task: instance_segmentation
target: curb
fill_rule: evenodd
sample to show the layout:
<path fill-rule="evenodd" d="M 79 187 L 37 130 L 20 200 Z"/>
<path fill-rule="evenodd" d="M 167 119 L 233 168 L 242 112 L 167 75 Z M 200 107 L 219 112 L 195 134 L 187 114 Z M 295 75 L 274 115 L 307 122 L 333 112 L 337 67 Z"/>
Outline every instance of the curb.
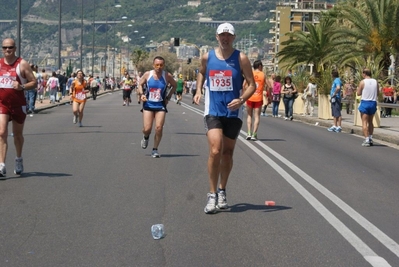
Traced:
<path fill-rule="evenodd" d="M 385 130 L 382 128 L 375 128 L 374 131 L 373 135 L 373 139 L 382 141 L 390 143 L 395 145 L 399 145 L 399 133 L 394 132 L 396 131 L 392 131 L 391 130 L 392 134 L 388 133 L 384 133 L 380 131 L 388 131 L 390 130 Z M 297 116 L 293 118 L 298 121 L 314 125 L 318 122 L 318 126 L 328 128 L 332 126 L 331 120 L 326 120 L 320 119 L 316 117 L 311 117 Z M 351 123 L 345 122 L 346 123 L 343 122 L 341 128 L 342 126 L 342 132 L 350 134 L 355 134 L 361 136 L 363 136 L 363 132 L 361 127 L 359 126 L 351 125 L 347 125 Z"/>

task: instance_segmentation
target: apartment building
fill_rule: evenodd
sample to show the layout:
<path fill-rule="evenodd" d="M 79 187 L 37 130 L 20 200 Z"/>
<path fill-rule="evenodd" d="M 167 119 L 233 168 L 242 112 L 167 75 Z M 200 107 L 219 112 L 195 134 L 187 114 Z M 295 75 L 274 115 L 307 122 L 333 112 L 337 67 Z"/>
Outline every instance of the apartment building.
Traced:
<path fill-rule="evenodd" d="M 273 26 L 269 31 L 273 36 L 269 41 L 269 49 L 268 53 L 272 58 L 272 60 L 269 67 L 273 69 L 275 72 L 284 67 L 278 65 L 277 53 L 284 47 L 280 44 L 288 39 L 287 33 L 293 32 L 298 30 L 306 32 L 308 31 L 305 25 L 306 21 L 315 24 L 319 23 L 321 13 L 333 7 L 333 4 L 314 0 L 287 0 L 276 3 L 276 9 L 270 11 L 272 17 L 268 20 Z"/>

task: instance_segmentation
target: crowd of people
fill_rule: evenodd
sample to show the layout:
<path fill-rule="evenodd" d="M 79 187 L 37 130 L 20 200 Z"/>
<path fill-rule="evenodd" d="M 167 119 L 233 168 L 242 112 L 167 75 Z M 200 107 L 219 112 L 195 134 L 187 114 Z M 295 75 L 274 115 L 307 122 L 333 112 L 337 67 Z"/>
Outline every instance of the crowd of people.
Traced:
<path fill-rule="evenodd" d="M 251 64 L 247 56 L 232 46 L 237 35 L 231 23 L 223 23 L 218 26 L 215 37 L 218 45 L 215 49 L 204 54 L 200 60 L 201 64 L 195 81 L 185 81 L 180 73 L 177 78 L 165 70 L 165 59 L 158 55 L 153 60 L 153 69 L 133 77 L 126 71 L 120 81 L 108 76 L 103 79 L 90 75 L 86 78 L 82 70 L 78 70 L 68 77 L 59 71 L 53 72 L 49 76 L 44 69 L 40 73 L 36 65 L 32 65 L 15 55 L 15 43 L 13 39 L 8 38 L 3 41 L 2 46 L 4 57 L 0 59 L 0 102 L 0 177 L 5 177 L 6 173 L 5 161 L 7 149 L 8 122 L 12 120 L 12 127 L 16 152 L 14 173 L 19 174 L 23 172 L 22 148 L 24 143 L 23 130 L 26 114 L 35 112 L 35 101 L 43 102 L 48 96 L 49 103 L 54 103 L 68 96 L 72 104 L 73 122 L 81 127 L 88 92 L 95 101 L 100 89 L 113 91 L 117 87 L 123 90 L 123 106 L 129 106 L 132 101 L 131 93 L 135 91 L 138 104 L 142 103 L 143 137 L 141 141 L 142 150 L 147 148 L 154 128 L 154 136 L 151 157 L 160 158 L 159 149 L 169 101 L 175 94 L 176 104 L 181 104 L 184 93 L 192 93 L 192 104 L 200 105 L 200 101 L 204 96 L 204 123 L 209 151 L 207 163 L 209 190 L 204 211 L 207 215 L 214 213 L 219 209 L 227 209 L 227 182 L 233 166 L 233 153 L 243 122 L 243 112 L 246 107 L 247 140 L 257 141 L 260 116 L 266 116 L 267 105 L 272 104 L 272 117 L 280 117 L 278 110 L 281 100 L 284 105 L 284 120 L 293 121 L 293 106 L 300 90 L 292 81 L 293 75 L 290 69 L 285 77 L 272 73 L 269 78 L 264 74 L 262 61 L 257 60 Z M 330 92 L 333 126 L 327 129 L 331 132 L 342 132 L 341 121 L 342 98 L 348 100 L 346 111 L 350 115 L 353 110 L 352 102 L 357 94 L 360 98 L 359 110 L 361 114 L 362 126 L 365 139 L 361 146 L 373 146 L 373 118 L 376 110 L 379 86 L 376 80 L 371 78 L 370 69 L 363 69 L 363 79 L 357 87 L 351 79 L 343 83 L 337 71 L 332 72 L 333 81 Z M 313 116 L 315 101 L 318 94 L 316 80 L 311 76 L 302 96 L 304 103 L 303 116 Z M 397 94 L 389 82 L 382 89 L 385 104 L 397 102 Z M 385 116 L 391 116 L 391 111 L 386 109 Z"/>

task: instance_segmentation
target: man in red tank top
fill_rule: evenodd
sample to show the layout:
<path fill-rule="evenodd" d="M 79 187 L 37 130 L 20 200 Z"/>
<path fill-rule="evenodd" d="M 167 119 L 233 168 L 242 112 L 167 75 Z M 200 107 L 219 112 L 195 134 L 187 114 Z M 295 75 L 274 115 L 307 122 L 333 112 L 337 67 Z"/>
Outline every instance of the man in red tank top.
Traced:
<path fill-rule="evenodd" d="M 12 128 L 16 153 L 15 166 L 14 173 L 20 175 L 23 171 L 22 151 L 24 140 L 23 133 L 23 129 L 26 116 L 26 107 L 25 90 L 31 90 L 36 88 L 37 82 L 28 62 L 15 55 L 16 48 L 14 39 L 6 38 L 2 43 L 2 50 L 4 57 L 0 59 L 0 179 L 5 177 L 6 173 L 5 163 L 6 157 L 7 147 L 8 127 L 9 121 L 12 121 Z"/>

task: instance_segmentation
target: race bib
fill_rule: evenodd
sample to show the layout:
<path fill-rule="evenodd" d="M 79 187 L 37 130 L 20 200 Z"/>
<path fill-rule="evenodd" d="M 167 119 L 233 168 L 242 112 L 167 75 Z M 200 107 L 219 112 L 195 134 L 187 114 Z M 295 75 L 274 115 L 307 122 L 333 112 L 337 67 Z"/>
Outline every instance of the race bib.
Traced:
<path fill-rule="evenodd" d="M 13 81 L 15 81 L 15 78 L 13 77 L 4 76 L 0 76 L 0 88 L 11 89 L 13 89 Z"/>
<path fill-rule="evenodd" d="M 233 91 L 233 88 L 232 71 L 230 70 L 221 71 L 217 70 L 210 70 L 209 72 L 209 76 L 210 88 L 209 86 L 210 91 Z"/>
<path fill-rule="evenodd" d="M 159 102 L 162 101 L 161 93 L 161 89 L 159 88 L 150 88 L 149 91 L 149 101 L 155 102 Z"/>
<path fill-rule="evenodd" d="M 79 100 L 85 100 L 86 98 L 86 94 L 83 92 L 78 92 L 77 94 L 76 92 L 75 98 Z"/>

